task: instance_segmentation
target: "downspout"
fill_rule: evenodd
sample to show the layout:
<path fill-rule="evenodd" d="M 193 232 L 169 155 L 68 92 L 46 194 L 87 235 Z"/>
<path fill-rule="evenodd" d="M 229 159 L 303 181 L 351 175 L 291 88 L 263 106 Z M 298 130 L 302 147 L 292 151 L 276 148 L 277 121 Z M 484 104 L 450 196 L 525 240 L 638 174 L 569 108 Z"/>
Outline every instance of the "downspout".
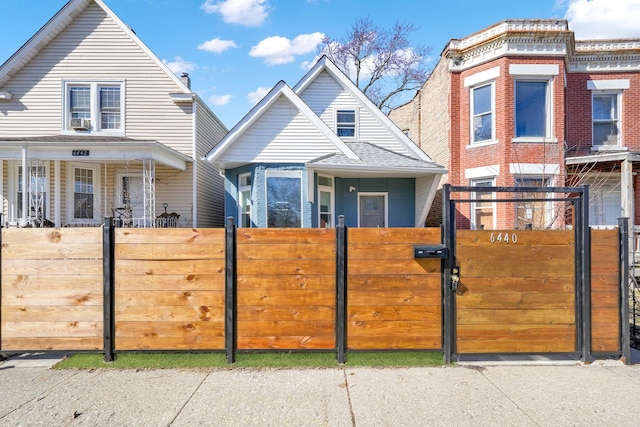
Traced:
<path fill-rule="evenodd" d="M 193 185 L 192 186 L 192 227 L 197 227 L 198 225 L 197 217 L 198 195 L 198 177 L 197 170 L 198 168 L 197 138 L 196 128 L 197 124 L 197 101 L 195 98 L 192 104 L 192 148 L 193 167 L 192 178 Z"/>

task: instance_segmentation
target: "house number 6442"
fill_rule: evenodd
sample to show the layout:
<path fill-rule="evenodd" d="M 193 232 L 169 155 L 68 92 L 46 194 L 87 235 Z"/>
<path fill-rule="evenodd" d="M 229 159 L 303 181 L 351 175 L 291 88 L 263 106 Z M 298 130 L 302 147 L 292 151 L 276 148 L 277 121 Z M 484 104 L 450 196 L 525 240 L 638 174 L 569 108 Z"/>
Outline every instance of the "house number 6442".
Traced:
<path fill-rule="evenodd" d="M 497 242 L 506 243 L 517 243 L 518 238 L 517 234 L 513 233 L 511 235 L 508 233 L 499 233 L 496 237 L 495 233 L 491 233 L 490 238 L 490 242 L 493 243 Z"/>

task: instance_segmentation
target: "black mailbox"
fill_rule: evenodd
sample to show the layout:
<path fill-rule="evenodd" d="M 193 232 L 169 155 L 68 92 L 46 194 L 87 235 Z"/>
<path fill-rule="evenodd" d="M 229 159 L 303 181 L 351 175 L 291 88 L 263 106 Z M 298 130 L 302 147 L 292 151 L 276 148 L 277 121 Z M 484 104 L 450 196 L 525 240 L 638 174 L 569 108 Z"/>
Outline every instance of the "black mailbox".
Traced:
<path fill-rule="evenodd" d="M 442 259 L 446 258 L 448 254 L 447 247 L 443 245 L 414 245 L 414 258 L 437 258 Z"/>

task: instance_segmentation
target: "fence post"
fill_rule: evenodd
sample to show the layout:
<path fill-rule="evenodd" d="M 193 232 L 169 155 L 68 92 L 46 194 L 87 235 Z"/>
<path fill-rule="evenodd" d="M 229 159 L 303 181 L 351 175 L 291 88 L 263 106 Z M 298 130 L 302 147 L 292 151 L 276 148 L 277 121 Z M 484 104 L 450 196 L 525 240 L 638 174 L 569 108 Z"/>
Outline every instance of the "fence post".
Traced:
<path fill-rule="evenodd" d="M 233 217 L 228 217 L 225 232 L 225 343 L 227 364 L 235 363 L 235 359 L 237 343 L 237 282 L 236 229 Z"/>
<path fill-rule="evenodd" d="M 591 289 L 591 230 L 589 224 L 589 185 L 582 185 L 583 190 L 580 200 L 580 208 L 579 229 L 580 235 L 581 255 L 580 266 L 581 264 L 582 314 L 581 322 L 582 326 L 582 361 L 589 363 L 593 361 L 592 350 L 592 342 Z"/>
<path fill-rule="evenodd" d="M 337 361 L 340 365 L 346 363 L 347 335 L 347 312 L 346 308 L 347 302 L 347 228 L 344 222 L 344 215 L 340 215 L 338 224 L 336 228 L 336 339 Z"/>
<path fill-rule="evenodd" d="M 619 248 L 620 260 L 619 265 L 621 301 L 621 341 L 622 359 L 625 364 L 631 364 L 630 341 L 629 306 L 629 287 L 630 283 L 629 270 L 629 218 L 618 218 L 619 236 Z"/>
<path fill-rule="evenodd" d="M 2 250 L 1 252 L 2 244 L 2 240 L 3 228 L 4 228 L 2 220 L 2 214 L 0 211 L 0 301 L 2 300 Z M 0 351 L 2 348 L 2 329 L 1 325 L 2 319 L 2 304 L 0 303 Z M 0 360 L 2 359 L 0 356 Z"/>
<path fill-rule="evenodd" d="M 113 226 L 113 217 L 105 217 L 103 229 L 103 321 L 103 336 L 104 362 L 111 362 L 115 360 L 114 350 L 115 346 L 114 338 L 115 332 L 115 295 L 114 291 L 115 271 L 115 230 Z"/>
<path fill-rule="evenodd" d="M 442 274 L 443 288 L 443 324 L 442 328 L 443 340 L 443 362 L 450 365 L 455 349 L 455 341 L 456 337 L 455 324 L 455 299 L 451 285 L 451 270 L 455 264 L 455 210 L 451 201 L 451 189 L 450 184 L 443 185 L 443 227 L 444 243 L 448 251 L 448 257 L 441 263 L 443 270 Z"/>

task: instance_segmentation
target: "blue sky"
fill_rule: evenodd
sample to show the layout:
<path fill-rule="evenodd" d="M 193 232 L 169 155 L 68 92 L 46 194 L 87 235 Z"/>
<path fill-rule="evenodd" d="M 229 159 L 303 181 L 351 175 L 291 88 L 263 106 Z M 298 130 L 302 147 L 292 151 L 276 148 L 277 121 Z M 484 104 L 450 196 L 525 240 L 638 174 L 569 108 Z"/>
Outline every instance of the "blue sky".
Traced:
<path fill-rule="evenodd" d="M 281 79 L 292 86 L 303 76 L 309 63 L 316 58 L 316 47 L 323 33 L 335 38 L 342 38 L 357 19 L 369 17 L 378 26 L 389 28 L 397 21 L 414 24 L 419 29 L 411 35 L 413 43 L 431 45 L 434 62 L 451 38 L 462 38 L 502 20 L 525 18 L 535 19 L 556 18 L 568 19 L 570 27 L 579 39 L 602 38 L 640 38 L 640 0 L 539 0 L 525 1 L 503 0 L 450 0 L 443 3 L 421 0 L 222 0 L 105 0 L 106 4 L 129 26 L 152 51 L 178 74 L 186 70 L 191 76 L 193 90 L 199 94 L 228 128 L 236 124 L 265 93 Z M 2 25 L 0 29 L 0 62 L 4 62 L 38 30 L 65 4 L 67 0 L 2 0 Z"/>

